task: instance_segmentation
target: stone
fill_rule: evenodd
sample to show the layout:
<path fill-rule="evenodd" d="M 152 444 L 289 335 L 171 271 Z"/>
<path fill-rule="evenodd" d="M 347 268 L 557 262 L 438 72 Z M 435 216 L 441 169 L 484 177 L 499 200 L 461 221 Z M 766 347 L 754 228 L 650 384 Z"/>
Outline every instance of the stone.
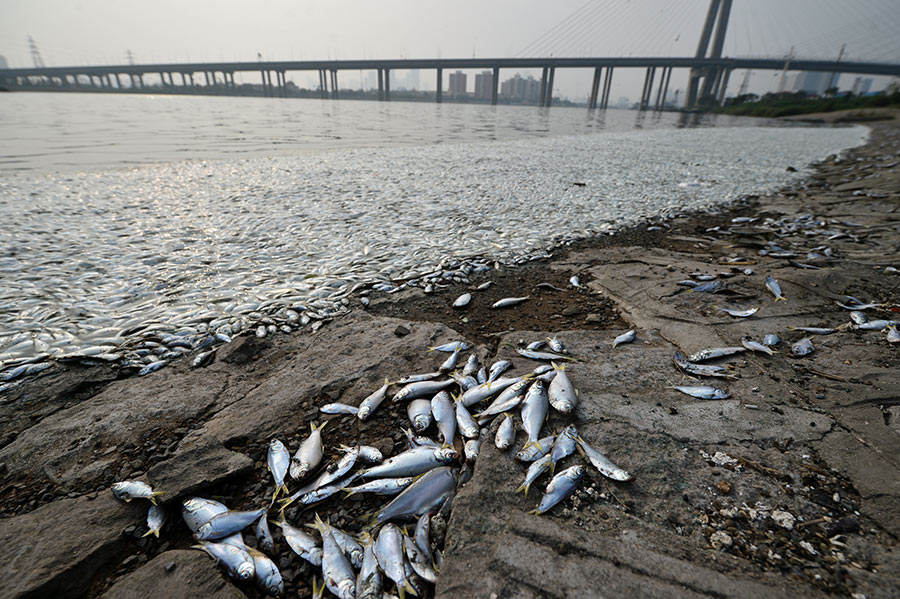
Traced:
<path fill-rule="evenodd" d="M 136 522 L 141 522 L 146 514 L 147 502 L 138 500 L 127 503 L 115 499 L 111 491 L 107 490 L 92 500 L 87 497 L 60 500 L 41 507 L 29 513 L 3 520 L 0 530 L 0 557 L 5 571 L 16 583 L 0 585 L 0 598 L 71 596 L 81 596 L 85 594 L 95 573 L 112 560 L 118 557 L 126 546 L 125 528 Z"/>
<path fill-rule="evenodd" d="M 229 478 L 247 474 L 252 471 L 254 464 L 252 459 L 247 456 L 227 449 L 221 445 L 214 443 L 204 443 L 182 449 L 171 458 L 155 465 L 147 473 L 147 478 L 154 490 L 163 492 L 159 499 L 164 503 L 168 503 L 186 495 L 195 493 L 207 487 L 215 485 Z"/>
<path fill-rule="evenodd" d="M 270 341 L 254 336 L 242 336 L 218 350 L 218 359 L 223 362 L 238 365 L 246 364 L 257 359 L 260 354 L 273 346 Z"/>
<path fill-rule="evenodd" d="M 202 597 L 206 599 L 242 599 L 246 596 L 230 581 L 226 579 L 221 570 L 216 566 L 215 561 L 203 552 L 195 550 L 171 550 L 163 553 L 133 572 L 120 579 L 102 595 L 102 599 L 145 599 L 149 597 Z"/>
<path fill-rule="evenodd" d="M 394 335 L 398 337 L 404 337 L 410 334 L 410 329 L 402 325 L 398 325 L 394 330 Z"/>

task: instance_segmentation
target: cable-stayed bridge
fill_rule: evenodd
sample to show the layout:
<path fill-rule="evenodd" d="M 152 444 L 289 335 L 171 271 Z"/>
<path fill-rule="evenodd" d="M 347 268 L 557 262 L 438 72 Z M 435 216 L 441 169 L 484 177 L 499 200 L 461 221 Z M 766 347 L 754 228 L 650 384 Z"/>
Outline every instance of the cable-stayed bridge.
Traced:
<path fill-rule="evenodd" d="M 690 108 L 723 101 L 732 71 L 738 70 L 830 72 L 832 78 L 839 74 L 900 76 L 900 52 L 895 53 L 893 34 L 880 41 L 872 34 L 856 42 L 864 50 L 855 54 L 875 57 L 866 60 L 840 54 L 830 58 L 799 58 L 801 49 L 781 57 L 731 57 L 723 54 L 732 14 L 733 0 L 710 0 L 696 49 L 692 56 L 621 55 L 581 56 L 602 24 L 627 10 L 627 0 L 588 2 L 510 58 L 469 58 L 216 62 L 18 68 L 0 70 L 0 86 L 13 90 L 91 91 L 137 93 L 237 94 L 234 73 L 259 73 L 264 96 L 285 96 L 288 72 L 318 72 L 318 92 L 323 98 L 340 98 L 339 73 L 351 71 L 374 71 L 377 75 L 377 99 L 388 102 L 391 98 L 391 70 L 434 69 L 437 83 L 434 98 L 439 103 L 443 100 L 444 72 L 453 69 L 486 69 L 491 104 L 497 104 L 501 69 L 540 69 L 541 75 L 537 104 L 550 107 L 552 101 L 556 69 L 594 69 L 588 96 L 589 108 L 607 108 L 616 69 L 643 69 L 645 77 L 638 107 L 661 109 L 666 100 L 674 69 L 688 72 L 684 106 Z M 883 6 L 887 17 L 884 24 L 858 24 L 861 35 L 886 27 L 893 32 L 892 19 L 900 20 L 890 3 Z M 663 19 L 645 34 L 649 39 L 665 39 L 664 31 L 677 29 L 680 23 Z M 765 36 L 738 29 L 739 35 L 765 43 Z M 838 35 L 840 28 L 832 32 L 823 32 L 821 36 Z M 688 12 L 674 16 L 687 19 Z M 560 49 L 569 56 L 559 56 Z"/>

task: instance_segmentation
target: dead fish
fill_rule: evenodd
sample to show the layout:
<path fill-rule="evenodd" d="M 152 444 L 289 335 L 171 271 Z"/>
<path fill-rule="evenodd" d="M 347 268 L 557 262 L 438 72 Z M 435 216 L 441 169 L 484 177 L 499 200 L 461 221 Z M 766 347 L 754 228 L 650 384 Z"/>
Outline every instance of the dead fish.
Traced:
<path fill-rule="evenodd" d="M 673 385 L 672 388 L 695 398 L 711 400 L 725 399 L 729 397 L 729 396 L 726 392 L 711 386 L 693 386 Z"/>
<path fill-rule="evenodd" d="M 460 399 L 463 405 L 467 407 L 471 406 L 497 394 L 524 379 L 518 377 L 513 378 L 499 378 L 474 387 L 464 392 Z"/>
<path fill-rule="evenodd" d="M 441 466 L 427 472 L 416 480 L 386 506 L 375 515 L 375 522 L 382 522 L 415 518 L 430 512 L 436 512 L 455 491 L 459 475 L 455 469 L 445 466 Z"/>
<path fill-rule="evenodd" d="M 333 415 L 337 414 L 341 414 L 357 416 L 358 414 L 359 408 L 347 404 L 335 402 L 324 405 L 320 407 L 320 412 Z"/>
<path fill-rule="evenodd" d="M 757 342 L 753 340 L 747 336 L 743 336 L 741 339 L 742 346 L 749 350 L 756 352 L 765 353 L 771 356 L 777 353 L 769 347 L 761 343 Z"/>
<path fill-rule="evenodd" d="M 860 330 L 869 330 L 880 331 L 891 325 L 894 322 L 892 321 L 881 319 L 868 321 L 861 324 L 859 324 L 857 328 Z"/>
<path fill-rule="evenodd" d="M 579 436 L 576 441 L 583 456 L 587 458 L 596 469 L 602 474 L 610 479 L 622 482 L 628 482 L 633 480 L 633 476 L 628 472 L 610 461 L 607 457 L 600 452 L 589 445 L 583 438 Z"/>
<path fill-rule="evenodd" d="M 267 554 L 272 554 L 275 548 L 274 539 L 269 529 L 267 516 L 263 515 L 258 521 L 256 529 L 256 535 L 257 547 Z"/>
<path fill-rule="evenodd" d="M 149 363 L 145 366 L 138 372 L 138 376 L 144 376 L 158 370 L 167 364 L 167 360 L 160 360 Z"/>
<path fill-rule="evenodd" d="M 363 538 L 363 542 L 364 552 L 361 567 L 356 579 L 356 592 L 355 599 L 382 599 L 383 595 L 382 588 L 382 579 L 374 549 L 374 540 L 367 532 Z"/>
<path fill-rule="evenodd" d="M 495 445 L 499 450 L 504 451 L 511 447 L 515 440 L 515 434 L 516 434 L 514 421 L 511 415 L 507 413 L 501 416 L 502 421 L 497 430 L 495 438 Z"/>
<path fill-rule="evenodd" d="M 759 311 L 759 307 L 752 308 L 741 310 L 731 309 L 715 306 L 718 311 L 724 312 L 733 317 L 744 318 L 751 316 Z"/>
<path fill-rule="evenodd" d="M 382 464 L 371 467 L 361 472 L 361 478 L 376 478 L 416 476 L 438 467 L 451 463 L 459 457 L 458 452 L 451 447 L 442 447 L 437 449 L 430 447 L 418 447 L 401 453 L 386 460 Z"/>
<path fill-rule="evenodd" d="M 492 285 L 492 281 L 488 281 L 486 282 L 481 284 L 476 287 L 477 292 L 478 291 L 483 291 L 487 289 Z"/>
<path fill-rule="evenodd" d="M 689 356 L 688 359 L 691 362 L 700 362 L 728 356 L 747 351 L 745 347 L 725 347 L 721 348 L 711 348 L 702 350 Z"/>
<path fill-rule="evenodd" d="M 359 420 L 364 421 L 368 419 L 370 415 L 374 413 L 386 397 L 387 390 L 390 384 L 387 378 L 385 378 L 384 384 L 378 389 L 362 400 L 359 406 L 357 414 Z"/>
<path fill-rule="evenodd" d="M 475 438 L 467 440 L 464 445 L 464 453 L 466 461 L 471 463 L 475 461 L 479 455 L 482 444 L 489 434 L 489 430 L 485 428 L 480 430 L 479 435 Z"/>
<path fill-rule="evenodd" d="M 430 381 L 444 375 L 444 373 L 440 372 L 433 372 L 431 373 L 426 373 L 406 376 L 396 381 L 397 384 L 404 385 L 415 382 Z"/>
<path fill-rule="evenodd" d="M 147 536 L 152 534 L 158 538 L 160 530 L 167 520 L 167 512 L 162 508 L 157 505 L 153 504 L 149 508 L 146 521 L 148 530 L 143 536 Z"/>
<path fill-rule="evenodd" d="M 356 452 L 358 455 L 358 459 L 363 463 L 371 465 L 383 462 L 383 453 L 377 448 L 372 446 L 364 445 L 352 446 L 340 445 L 339 450 L 344 454 Z"/>
<path fill-rule="evenodd" d="M 229 511 L 215 515 L 208 521 L 199 527 L 195 535 L 199 540 L 207 541 L 220 539 L 241 531 L 261 517 L 267 512 L 265 508 L 257 510 L 249 511 Z"/>
<path fill-rule="evenodd" d="M 465 406 L 458 398 L 454 398 L 455 406 L 455 415 L 457 424 L 457 428 L 463 436 L 468 439 L 476 439 L 479 435 L 479 429 L 478 425 Z"/>
<path fill-rule="evenodd" d="M 192 367 L 196 368 L 205 366 L 212 362 L 216 352 L 216 350 L 212 350 L 200 353 L 196 355 L 192 361 Z"/>
<path fill-rule="evenodd" d="M 791 330 L 799 331 L 815 335 L 828 335 L 837 332 L 837 329 L 831 328 L 809 327 L 797 327 L 789 326 L 788 328 Z"/>
<path fill-rule="evenodd" d="M 581 286 L 579 278 L 577 275 L 573 275 L 569 280 L 570 284 L 576 288 L 580 288 Z"/>
<path fill-rule="evenodd" d="M 892 324 L 887 327 L 888 332 L 886 338 L 889 343 L 896 343 L 900 342 L 900 332 L 895 324 Z"/>
<path fill-rule="evenodd" d="M 809 337 L 806 337 L 796 342 L 792 345 L 791 350 L 792 354 L 798 356 L 805 356 L 810 354 L 814 352 L 814 347 Z"/>
<path fill-rule="evenodd" d="M 275 482 L 276 487 L 273 496 L 273 502 L 280 491 L 289 492 L 283 480 L 287 474 L 291 459 L 290 453 L 281 441 L 276 439 L 272 439 L 269 444 L 267 456 L 267 467 L 272 474 Z"/>
<path fill-rule="evenodd" d="M 521 410 L 520 414 L 523 422 L 523 427 L 528 436 L 528 442 L 525 447 L 535 444 L 538 440 L 540 433 L 549 411 L 549 401 L 548 396 L 542 381 L 536 380 L 529 388 L 521 405 Z"/>
<path fill-rule="evenodd" d="M 410 400 L 433 395 L 444 389 L 453 385 L 455 381 L 451 379 L 443 381 L 427 381 L 413 382 L 406 385 L 392 397 L 392 401 L 397 402 L 405 400 Z"/>
<path fill-rule="evenodd" d="M 527 444 L 519 451 L 514 456 L 517 461 L 530 462 L 538 459 L 549 452 L 556 438 L 555 433 L 539 440 L 533 444 Z"/>
<path fill-rule="evenodd" d="M 431 424 L 432 420 L 431 405 L 431 401 L 424 399 L 417 399 L 410 402 L 407 407 L 407 415 L 415 431 L 420 433 L 426 430 Z"/>
<path fill-rule="evenodd" d="M 346 492 L 348 496 L 360 493 L 370 493 L 382 495 L 395 495 L 401 492 L 406 488 L 414 481 L 416 477 L 383 478 L 371 481 L 351 487 L 345 487 L 344 491 Z"/>
<path fill-rule="evenodd" d="M 453 445 L 456 431 L 457 423 L 454 405 L 449 394 L 445 391 L 440 391 L 431 401 L 431 407 L 432 415 L 445 445 Z"/>
<path fill-rule="evenodd" d="M 431 549 L 430 532 L 432 513 L 426 512 L 420 516 L 417 522 L 415 530 L 415 542 L 420 551 L 425 555 L 429 562 L 434 563 L 434 557 Z"/>
<path fill-rule="evenodd" d="M 253 579 L 255 574 L 255 567 L 253 558 L 250 556 L 246 549 L 225 543 L 202 542 L 195 547 L 203 550 L 224 567 L 232 578 L 247 582 Z"/>
<path fill-rule="evenodd" d="M 766 334 L 763 339 L 763 344 L 769 347 L 773 347 L 779 344 L 781 340 L 777 335 L 773 334 Z"/>
<path fill-rule="evenodd" d="M 555 337 L 548 339 L 548 344 L 551 350 L 556 353 L 567 353 L 566 349 L 562 341 Z"/>
<path fill-rule="evenodd" d="M 320 464 L 323 454 L 323 450 L 322 437 L 321 433 L 327 424 L 327 420 L 317 427 L 314 423 L 310 423 L 311 433 L 304 441 L 291 460 L 289 471 L 290 476 L 296 480 L 301 480 L 316 468 Z"/>
<path fill-rule="evenodd" d="M 860 311 L 851 311 L 850 316 L 851 320 L 854 324 L 861 325 L 865 323 L 869 320 L 865 313 Z"/>
<path fill-rule="evenodd" d="M 523 379 L 502 391 L 486 409 L 476 415 L 479 420 L 491 416 L 514 409 L 520 404 L 528 387 L 532 382 L 528 379 Z"/>
<path fill-rule="evenodd" d="M 716 293 L 724 289 L 725 285 L 723 281 L 719 280 L 716 280 L 704 283 L 695 286 L 688 291 L 693 292 Z"/>
<path fill-rule="evenodd" d="M 536 351 L 528 349 L 516 348 L 515 352 L 522 356 L 530 359 L 539 360 L 573 361 L 575 360 L 572 357 L 556 353 Z"/>
<path fill-rule="evenodd" d="M 845 304 L 840 302 L 836 302 L 837 305 L 845 309 L 855 311 L 861 311 L 875 308 L 879 308 L 884 306 L 884 304 L 878 303 L 859 303 Z"/>
<path fill-rule="evenodd" d="M 257 587 L 264 591 L 269 595 L 273 597 L 280 597 L 284 592 L 283 580 L 280 571 L 273 561 L 263 553 L 249 547 L 247 551 L 254 563 L 254 577 Z"/>
<path fill-rule="evenodd" d="M 470 293 L 465 293 L 460 296 L 452 303 L 452 307 L 457 308 L 463 308 L 467 306 L 471 302 L 472 296 Z"/>
<path fill-rule="evenodd" d="M 780 286 L 778 282 L 770 275 L 766 275 L 765 281 L 765 285 L 768 290 L 772 293 L 775 298 L 775 301 L 786 301 L 787 297 L 784 297 Z"/>
<path fill-rule="evenodd" d="M 577 393 L 569 380 L 565 370 L 565 365 L 557 366 L 554 362 L 553 366 L 555 375 L 550 382 L 548 388 L 548 399 L 551 406 L 562 414 L 569 414 L 574 410 L 577 405 L 578 401 Z"/>
<path fill-rule="evenodd" d="M 632 342 L 635 338 L 636 334 L 635 330 L 630 330 L 618 336 L 614 339 L 613 344 L 614 349 L 619 345 Z"/>
<path fill-rule="evenodd" d="M 698 376 L 719 377 L 726 378 L 730 376 L 725 368 L 713 365 L 694 364 L 687 359 L 682 352 L 676 351 L 673 357 L 673 361 L 678 368 L 687 374 Z"/>
<path fill-rule="evenodd" d="M 516 493 L 522 491 L 527 498 L 530 487 L 544 472 L 548 471 L 551 465 L 552 461 L 551 455 L 548 453 L 540 458 L 532 462 L 527 471 L 524 482 L 516 489 Z"/>
<path fill-rule="evenodd" d="M 490 306 L 493 309 L 497 309 L 509 307 L 516 305 L 525 301 L 530 298 L 527 296 L 523 297 L 514 297 L 504 298 L 499 300 Z"/>
<path fill-rule="evenodd" d="M 314 566 L 321 566 L 322 554 L 322 549 L 318 546 L 318 542 L 313 536 L 308 534 L 301 529 L 294 527 L 283 520 L 275 524 L 282 529 L 283 536 L 289 547 L 299 556 Z"/>
<path fill-rule="evenodd" d="M 551 450 L 551 472 L 553 472 L 557 463 L 575 452 L 578 434 L 574 425 L 570 424 L 563 429 L 559 434 L 556 439 Z"/>
<path fill-rule="evenodd" d="M 150 500 L 153 504 L 157 504 L 157 497 L 163 494 L 162 490 L 154 492 L 148 484 L 141 481 L 123 481 L 115 483 L 110 487 L 116 498 L 129 502 L 133 499 L 141 498 Z"/>
<path fill-rule="evenodd" d="M 453 352 L 457 350 L 464 351 L 470 349 L 470 345 L 464 341 L 454 341 L 437 346 L 429 347 L 428 350 L 429 351 Z"/>
<path fill-rule="evenodd" d="M 316 514 L 315 526 L 319 531 L 323 539 L 322 558 L 322 573 L 329 591 L 341 599 L 354 599 L 356 586 L 356 579 L 352 565 L 335 540 L 331 532 L 331 528 Z"/>
<path fill-rule="evenodd" d="M 544 513 L 571 495 L 576 489 L 584 474 L 584 467 L 580 465 L 576 465 L 562 471 L 553 477 L 546 488 L 540 504 L 536 509 L 528 513 L 532 514 L 540 514 Z"/>
<path fill-rule="evenodd" d="M 198 497 L 191 497 L 183 500 L 181 504 L 182 517 L 191 532 L 196 532 L 199 527 L 217 514 L 227 512 L 228 508 L 223 504 L 217 501 Z"/>
<path fill-rule="evenodd" d="M 469 357 L 464 366 L 462 372 L 463 376 L 470 376 L 475 375 L 478 371 L 480 366 L 480 362 L 478 358 L 477 354 L 473 353 Z"/>
<path fill-rule="evenodd" d="M 458 361 L 459 355 L 459 350 L 456 350 L 443 362 L 439 368 L 439 371 L 444 372 L 451 371 L 455 369 Z"/>
<path fill-rule="evenodd" d="M 375 555 L 382 570 L 397 586 L 401 599 L 405 598 L 405 593 L 417 594 L 407 579 L 404 567 L 404 557 L 402 533 L 394 524 L 388 523 L 379 532 L 375 542 Z"/>

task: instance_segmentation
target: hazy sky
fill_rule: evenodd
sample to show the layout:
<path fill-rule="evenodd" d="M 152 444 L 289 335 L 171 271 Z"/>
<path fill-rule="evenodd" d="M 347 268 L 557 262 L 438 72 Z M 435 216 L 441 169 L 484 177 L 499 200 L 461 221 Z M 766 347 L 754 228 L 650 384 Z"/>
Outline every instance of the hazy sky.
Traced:
<path fill-rule="evenodd" d="M 12 67 L 33 65 L 26 36 L 33 36 L 46 65 L 123 64 L 130 49 L 137 63 L 204 61 L 256 61 L 258 52 L 266 59 L 279 60 L 542 55 L 569 56 L 603 56 L 694 55 L 708 0 L 390 0 L 4 0 L 0 25 L 0 53 Z M 797 54 L 825 58 L 836 57 L 843 43 L 847 59 L 900 61 L 900 0 L 734 0 L 724 55 L 783 56 L 793 43 Z M 572 97 L 586 96 L 590 74 L 557 71 L 556 92 Z M 612 98 L 638 95 L 642 74 L 635 70 L 617 72 Z M 753 73 L 750 89 L 759 91 L 778 84 L 772 72 Z M 421 87 L 434 89 L 433 73 L 421 73 Z M 304 86 L 306 74 L 289 73 L 287 77 Z M 744 73 L 734 74 L 729 91 L 736 90 Z M 672 86 L 684 87 L 676 71 Z M 359 75 L 347 75 L 347 86 Z M 501 71 L 501 80 L 514 74 Z"/>

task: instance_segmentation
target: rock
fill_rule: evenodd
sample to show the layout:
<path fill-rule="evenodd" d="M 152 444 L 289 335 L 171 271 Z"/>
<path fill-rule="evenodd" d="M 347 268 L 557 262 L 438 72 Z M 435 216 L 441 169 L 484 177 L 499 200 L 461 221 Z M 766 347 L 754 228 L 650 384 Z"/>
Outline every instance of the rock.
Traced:
<path fill-rule="evenodd" d="M 588 324 L 601 324 L 605 322 L 605 317 L 601 314 L 589 314 L 584 321 Z"/>
<path fill-rule="evenodd" d="M 793 515 L 785 511 L 775 509 L 772 513 L 770 518 L 780 526 L 788 530 L 792 530 L 794 528 L 795 518 Z"/>
<path fill-rule="evenodd" d="M 562 316 L 571 317 L 576 316 L 582 312 L 581 308 L 577 306 L 568 306 L 564 308 L 560 312 Z"/>
<path fill-rule="evenodd" d="M 860 525 L 858 520 L 851 516 L 847 516 L 825 526 L 826 534 L 830 537 L 841 534 L 857 533 L 860 529 Z"/>
<path fill-rule="evenodd" d="M 156 464 L 147 473 L 147 477 L 154 490 L 163 492 L 159 499 L 165 503 L 173 501 L 185 495 L 193 493 L 232 477 L 246 474 L 253 470 L 253 460 L 247 456 L 227 449 L 215 443 L 206 443 L 181 450 L 174 457 Z"/>
<path fill-rule="evenodd" d="M 725 495 L 729 494 L 731 490 L 731 486 L 728 482 L 724 481 L 720 481 L 715 485 L 717 490 L 720 494 Z"/>
<path fill-rule="evenodd" d="M 254 360 L 264 351 L 270 349 L 272 346 L 271 342 L 255 336 L 243 336 L 220 349 L 218 353 L 218 359 L 224 362 L 239 365 L 245 364 Z"/>
<path fill-rule="evenodd" d="M 710 545 L 716 549 L 724 549 L 732 545 L 732 537 L 724 531 L 715 531 L 710 537 Z"/>
<path fill-rule="evenodd" d="M 394 335 L 398 337 L 403 337 L 410 334 L 410 329 L 402 325 L 398 325 L 394 330 Z"/>
<path fill-rule="evenodd" d="M 127 544 L 123 531 L 127 526 L 144 519 L 148 502 L 135 500 L 127 504 L 116 499 L 108 489 L 92 500 L 87 497 L 60 500 L 41 507 L 29 513 L 4 520 L 0 530 L 0 560 L 4 565 L 4 570 L 16 583 L 0 586 L 0 597 L 7 599 L 23 597 L 83 596 L 96 572 L 118 557 Z"/>
<path fill-rule="evenodd" d="M 233 583 L 226 579 L 211 557 L 200 551 L 182 550 L 174 550 L 163 553 L 135 571 L 118 580 L 101 598 L 106 599 L 144 599 L 148 597 L 202 597 L 206 599 L 242 599 L 246 596 Z"/>

